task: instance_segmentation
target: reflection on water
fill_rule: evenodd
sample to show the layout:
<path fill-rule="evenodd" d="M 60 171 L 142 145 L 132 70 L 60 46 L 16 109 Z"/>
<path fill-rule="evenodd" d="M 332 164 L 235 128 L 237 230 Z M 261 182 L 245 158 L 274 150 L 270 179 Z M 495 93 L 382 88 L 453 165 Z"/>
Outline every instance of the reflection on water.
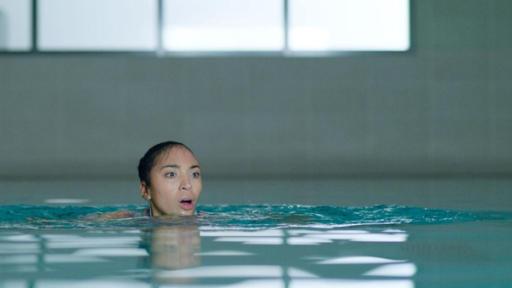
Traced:
<path fill-rule="evenodd" d="M 416 272 L 416 266 L 410 260 L 386 257 L 386 251 L 407 240 L 407 233 L 402 230 L 388 230 L 384 228 L 358 229 L 251 229 L 189 225 L 160 225 L 138 230 L 114 231 L 104 230 L 68 231 L 56 231 L 0 232 L 0 252 L 3 256 L 0 260 L 0 287 L 169 287 L 340 287 L 415 287 L 412 278 Z M 375 254 L 369 254 L 356 245 L 350 248 L 351 243 L 371 244 Z"/>
<path fill-rule="evenodd" d="M 155 270 L 175 270 L 198 266 L 201 264 L 201 258 L 200 254 L 201 250 L 201 241 L 198 227 L 194 225 L 187 226 L 183 226 L 168 227 L 160 227 L 153 230 L 149 235 L 151 244 L 147 249 L 150 250 L 151 264 L 151 268 Z"/>
<path fill-rule="evenodd" d="M 470 213 L 402 207 L 341 208 L 337 207 L 229 207 L 229 213 L 219 208 L 218 213 L 208 212 L 196 217 L 165 219 L 153 219 L 143 216 L 130 219 L 96 220 L 84 216 L 98 211 L 93 207 L 82 207 L 80 211 L 67 206 L 53 211 L 34 206 L 18 207 L 4 207 L 0 211 L 0 287 L 232 287 L 388 287 L 399 288 L 456 286 L 462 283 L 464 287 L 506 287 L 512 280 L 509 269 L 512 265 L 512 222 L 509 214 L 491 213 Z M 304 216 L 296 217 L 285 216 L 301 210 Z M 108 212 L 114 210 L 111 206 L 99 212 Z"/>
<path fill-rule="evenodd" d="M 416 266 L 412 263 L 404 263 L 402 264 L 393 264 L 383 265 L 369 271 L 364 274 L 366 276 L 379 276 L 400 277 L 413 277 L 417 270 Z"/>

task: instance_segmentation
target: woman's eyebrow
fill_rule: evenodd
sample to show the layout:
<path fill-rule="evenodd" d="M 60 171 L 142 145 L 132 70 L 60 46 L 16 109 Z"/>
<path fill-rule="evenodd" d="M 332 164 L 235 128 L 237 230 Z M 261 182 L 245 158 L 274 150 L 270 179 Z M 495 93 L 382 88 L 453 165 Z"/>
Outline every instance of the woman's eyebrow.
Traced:
<path fill-rule="evenodd" d="M 176 164 L 169 164 L 165 165 L 163 165 L 159 168 L 161 169 L 168 168 L 180 168 L 180 166 Z"/>
<path fill-rule="evenodd" d="M 180 166 L 176 164 L 169 164 L 165 165 L 163 165 L 159 168 L 161 169 L 168 168 L 180 168 Z M 200 168 L 200 166 L 198 165 L 193 165 L 188 169 Z"/>

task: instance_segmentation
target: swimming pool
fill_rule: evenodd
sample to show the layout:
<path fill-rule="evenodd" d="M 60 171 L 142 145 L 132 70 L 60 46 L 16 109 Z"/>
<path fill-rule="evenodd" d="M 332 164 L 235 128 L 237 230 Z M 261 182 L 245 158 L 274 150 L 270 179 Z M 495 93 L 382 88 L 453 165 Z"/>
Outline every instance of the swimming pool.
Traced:
<path fill-rule="evenodd" d="M 43 202 L 22 204 L 4 201 L 0 209 L 0 287 L 399 287 L 511 287 L 512 245 L 512 211 L 504 208 L 511 202 L 488 205 L 493 201 L 508 201 L 505 182 L 489 182 L 489 186 L 471 181 L 463 183 L 441 182 L 426 185 L 438 190 L 441 186 L 455 194 L 447 195 L 442 209 L 431 198 L 422 205 L 410 205 L 418 203 L 400 203 L 428 196 L 393 198 L 386 200 L 398 204 L 378 204 L 371 201 L 387 202 L 381 196 L 370 195 L 330 199 L 335 205 L 320 203 L 313 205 L 254 204 L 200 205 L 198 217 L 151 219 L 145 217 L 111 220 L 99 220 L 93 216 L 116 210 L 140 211 L 145 205 L 116 205 L 83 201 L 86 195 L 66 199 L 61 195 L 47 193 Z M 364 182 L 338 184 L 331 182 L 307 183 L 307 189 L 339 189 L 341 195 L 351 187 L 366 194 L 362 187 L 373 187 L 373 193 L 402 193 L 396 190 L 427 187 L 421 183 L 415 186 L 408 182 L 394 182 L 380 185 Z M 244 184 L 265 193 L 275 193 L 281 190 L 300 191 L 300 182 L 268 182 Z M 75 184 L 71 181 L 64 183 L 47 182 L 37 186 L 33 183 L 3 184 L 3 189 L 26 189 L 32 185 L 44 191 L 44 185 L 67 188 Z M 487 188 L 489 193 L 477 204 L 471 196 L 476 187 Z M 467 188 L 473 207 L 456 193 Z M 236 184 L 216 183 L 215 189 L 233 189 Z M 358 203 L 366 196 L 367 203 Z M 97 182 L 88 185 L 98 188 Z M 348 205 L 339 205 L 344 200 Z M 102 195 L 107 199 L 114 196 Z"/>

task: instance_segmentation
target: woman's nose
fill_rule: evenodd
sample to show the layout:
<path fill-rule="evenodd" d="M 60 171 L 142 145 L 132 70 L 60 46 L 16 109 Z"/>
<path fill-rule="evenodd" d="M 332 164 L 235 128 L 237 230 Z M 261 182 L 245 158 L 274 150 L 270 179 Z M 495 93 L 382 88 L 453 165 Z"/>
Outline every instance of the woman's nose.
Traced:
<path fill-rule="evenodd" d="M 191 184 L 190 180 L 188 176 L 183 176 L 181 180 L 181 186 L 180 188 L 184 190 L 188 190 L 191 189 Z"/>

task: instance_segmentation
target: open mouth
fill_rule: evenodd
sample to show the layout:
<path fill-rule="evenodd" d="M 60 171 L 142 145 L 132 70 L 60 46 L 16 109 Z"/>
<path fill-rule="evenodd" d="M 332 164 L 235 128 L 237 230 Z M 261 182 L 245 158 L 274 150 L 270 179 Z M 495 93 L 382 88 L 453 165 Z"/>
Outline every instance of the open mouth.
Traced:
<path fill-rule="evenodd" d="M 192 210 L 194 208 L 194 204 L 192 199 L 186 199 L 188 198 L 180 200 L 180 207 L 185 210 Z"/>

